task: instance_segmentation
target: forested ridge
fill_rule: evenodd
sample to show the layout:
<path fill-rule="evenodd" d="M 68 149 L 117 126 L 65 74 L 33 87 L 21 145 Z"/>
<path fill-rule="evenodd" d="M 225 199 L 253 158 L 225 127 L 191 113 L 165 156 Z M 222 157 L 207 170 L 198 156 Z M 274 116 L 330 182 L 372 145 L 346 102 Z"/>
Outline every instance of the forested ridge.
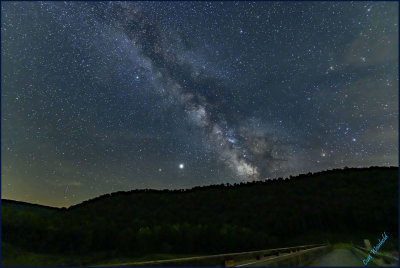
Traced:
<path fill-rule="evenodd" d="M 215 185 L 184 190 L 135 190 L 104 195 L 71 207 L 59 209 L 6 200 L 2 200 L 2 248 L 4 243 L 25 251 L 46 254 L 88 256 L 98 255 L 102 258 L 132 257 L 155 253 L 187 254 L 198 255 L 264 249 L 312 243 L 331 242 L 352 242 L 360 244 L 365 237 L 373 241 L 385 232 L 390 236 L 385 246 L 389 248 L 397 248 L 398 205 L 398 167 L 371 167 L 371 168 L 334 170 L 288 178 L 230 185 Z M 80 264 L 75 262 L 62 264 Z M 3 251 L 2 258 L 7 257 Z"/>

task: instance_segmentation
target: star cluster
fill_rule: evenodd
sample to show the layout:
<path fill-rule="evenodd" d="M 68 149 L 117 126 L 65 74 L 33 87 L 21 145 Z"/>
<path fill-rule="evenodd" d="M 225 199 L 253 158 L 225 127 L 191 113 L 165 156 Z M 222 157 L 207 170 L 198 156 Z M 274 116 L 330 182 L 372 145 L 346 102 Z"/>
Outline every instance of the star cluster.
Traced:
<path fill-rule="evenodd" d="M 347 166 L 398 165 L 398 3 L 392 2 L 91 2 L 4 2 L 2 6 L 2 196 L 6 198 L 59 206 L 74 204 L 104 193 L 141 188 L 172 189 L 219 183 L 261 180 Z"/>

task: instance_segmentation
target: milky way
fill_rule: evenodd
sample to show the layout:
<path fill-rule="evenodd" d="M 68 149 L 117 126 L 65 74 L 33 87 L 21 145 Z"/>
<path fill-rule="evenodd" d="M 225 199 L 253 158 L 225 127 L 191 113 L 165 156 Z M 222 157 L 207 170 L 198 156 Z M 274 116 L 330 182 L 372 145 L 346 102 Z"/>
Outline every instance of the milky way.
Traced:
<path fill-rule="evenodd" d="M 127 6 L 116 13 L 118 18 L 122 18 L 122 27 L 126 35 L 136 48 L 140 47 L 140 54 L 151 62 L 152 73 L 158 73 L 160 86 L 182 105 L 193 122 L 204 131 L 220 156 L 220 160 L 224 162 L 238 174 L 241 180 L 250 180 L 259 179 L 261 175 L 269 175 L 269 168 L 276 159 L 272 153 L 276 143 L 266 144 L 267 134 L 257 137 L 248 129 L 242 132 L 242 136 L 230 127 L 225 120 L 226 116 L 225 112 L 229 103 L 229 89 L 219 85 L 215 78 L 210 78 L 195 72 L 190 64 L 179 61 L 179 57 L 176 53 L 168 51 L 166 43 L 170 43 L 177 40 L 163 40 L 161 32 L 145 20 L 145 15 L 131 6 Z"/>
<path fill-rule="evenodd" d="M 173 189 L 220 183 L 261 180 L 347 166 L 397 165 L 398 99 L 398 3 L 353 2 L 299 3 L 269 2 L 93 2 L 15 2 L 2 3 L 2 195 L 7 198 L 60 206 L 72 204 L 109 192 L 140 188 Z"/>

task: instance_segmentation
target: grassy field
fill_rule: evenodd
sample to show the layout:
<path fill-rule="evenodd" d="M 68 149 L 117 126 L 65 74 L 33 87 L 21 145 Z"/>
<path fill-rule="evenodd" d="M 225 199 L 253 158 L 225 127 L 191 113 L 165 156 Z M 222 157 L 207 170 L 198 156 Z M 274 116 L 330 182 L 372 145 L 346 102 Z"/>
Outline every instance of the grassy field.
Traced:
<path fill-rule="evenodd" d="M 25 265 L 29 263 L 30 266 L 47 266 L 68 265 L 72 257 L 59 255 L 51 255 L 34 253 L 28 252 L 12 246 L 2 241 L 1 248 L 1 255 L 2 266 L 20 266 Z"/>
<path fill-rule="evenodd" d="M 2 266 L 23 266 L 29 263 L 29 266 L 58 266 L 81 265 L 92 265 L 99 266 L 113 264 L 129 263 L 146 261 L 163 260 L 180 258 L 193 257 L 196 255 L 182 254 L 173 254 L 157 253 L 145 255 L 146 256 L 127 258 L 109 258 L 106 253 L 96 253 L 96 255 L 89 256 L 69 255 L 56 255 L 32 253 L 14 247 L 6 243 L 2 242 L 1 250 L 2 254 Z"/>

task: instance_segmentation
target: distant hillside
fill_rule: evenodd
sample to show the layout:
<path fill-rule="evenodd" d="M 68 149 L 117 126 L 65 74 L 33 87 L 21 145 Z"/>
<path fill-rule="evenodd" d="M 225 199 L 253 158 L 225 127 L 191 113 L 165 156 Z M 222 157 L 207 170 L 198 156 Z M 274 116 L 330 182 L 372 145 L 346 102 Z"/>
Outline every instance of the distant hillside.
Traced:
<path fill-rule="evenodd" d="M 28 202 L 16 201 L 12 200 L 2 199 L 1 204 L 3 206 L 6 208 L 10 208 L 14 210 L 14 212 L 23 211 L 28 211 L 38 213 L 51 213 L 56 211 L 60 209 L 54 207 L 36 204 L 26 203 Z"/>
<path fill-rule="evenodd" d="M 102 256 L 100 258 L 132 257 L 155 253 L 188 254 L 206 254 L 261 249 L 300 244 L 326 242 L 348 242 L 361 243 L 364 238 L 375 240 L 384 232 L 390 236 L 384 247 L 397 249 L 398 203 L 398 168 L 371 167 L 373 168 L 335 170 L 297 176 L 287 180 L 279 179 L 271 181 L 199 187 L 188 190 L 163 191 L 149 190 L 136 190 L 105 195 L 65 209 L 55 209 L 44 207 L 22 205 L 17 202 L 2 200 L 2 243 L 30 252 L 45 254 L 88 256 Z M 86 264 L 91 262 L 80 261 L 65 264 Z M 3 252 L 3 256 L 6 261 L 8 256 Z"/>

